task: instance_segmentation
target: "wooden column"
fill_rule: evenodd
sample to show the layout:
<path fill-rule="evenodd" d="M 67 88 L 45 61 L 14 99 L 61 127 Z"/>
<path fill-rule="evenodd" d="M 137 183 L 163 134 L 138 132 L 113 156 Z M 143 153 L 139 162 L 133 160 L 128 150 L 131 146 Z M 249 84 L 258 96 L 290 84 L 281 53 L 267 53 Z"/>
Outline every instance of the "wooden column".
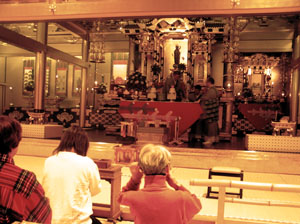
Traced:
<path fill-rule="evenodd" d="M 299 111 L 298 112 L 299 98 L 299 94 L 298 96 L 299 88 L 299 78 L 300 74 L 299 72 L 299 68 L 295 68 L 292 73 L 291 81 L 291 85 L 290 104 L 290 121 L 298 123 L 298 119 L 297 119 Z M 294 46 L 293 48 L 294 50 L 293 55 L 293 59 L 296 60 L 300 55 L 300 35 L 299 35 L 295 38 L 294 42 Z M 296 134 L 296 130 L 295 129 L 294 135 Z"/>
<path fill-rule="evenodd" d="M 140 71 L 142 75 L 146 76 L 145 67 L 146 54 L 143 52 L 141 54 L 141 66 Z"/>
<path fill-rule="evenodd" d="M 46 66 L 46 52 L 43 50 L 36 52 L 36 56 L 35 75 L 35 81 L 34 102 L 34 109 L 37 113 L 44 110 L 44 106 L 45 86 Z M 46 23 L 41 23 L 41 22 L 37 24 L 37 41 L 41 43 L 46 45 L 47 43 L 47 36 L 48 24 Z"/>
<path fill-rule="evenodd" d="M 130 38 L 129 39 L 129 52 L 128 61 L 128 65 L 127 70 L 128 68 L 127 75 L 128 76 L 134 73 L 135 70 L 134 65 L 134 59 L 135 49 L 135 45 L 134 41 Z"/>
<path fill-rule="evenodd" d="M 80 127 L 84 127 L 85 125 L 86 111 L 87 97 L 87 80 L 88 68 L 82 68 L 82 81 L 81 86 L 80 105 L 80 118 L 79 123 Z M 85 40 L 83 40 L 82 47 L 82 58 L 84 62 L 88 62 L 89 43 L 89 41 Z"/>
<path fill-rule="evenodd" d="M 148 81 L 152 81 L 152 75 L 151 68 L 154 63 L 154 61 L 151 55 L 152 54 L 147 54 L 146 57 L 147 64 L 146 65 L 146 73 L 147 79 L 146 78 L 147 83 Z"/>

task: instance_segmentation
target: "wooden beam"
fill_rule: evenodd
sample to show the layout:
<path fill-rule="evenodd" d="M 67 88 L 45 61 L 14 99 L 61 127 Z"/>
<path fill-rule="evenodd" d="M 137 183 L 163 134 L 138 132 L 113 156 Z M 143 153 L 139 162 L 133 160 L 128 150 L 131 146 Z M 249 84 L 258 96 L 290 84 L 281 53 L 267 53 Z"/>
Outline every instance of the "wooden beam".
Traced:
<path fill-rule="evenodd" d="M 80 25 L 73 22 L 68 22 L 69 21 L 65 22 L 58 22 L 57 24 L 70 31 L 76 34 L 82 38 L 84 40 L 88 40 L 88 31 L 86 30 L 81 26 Z"/>
<path fill-rule="evenodd" d="M 171 5 L 169 0 L 154 0 L 150 1 L 146 0 L 115 0 L 113 1 L 77 1 L 57 3 L 55 11 L 50 11 L 48 2 L 40 3 L 14 4 L 1 4 L 0 11 L 0 21 L 4 22 L 23 21 L 52 21 L 76 19 L 114 18 L 135 17 L 160 17 L 164 16 L 168 17 L 181 16 L 199 16 L 216 15 L 220 16 L 243 15 L 261 15 L 285 13 L 300 13 L 300 0 L 279 0 L 281 1 L 268 0 L 260 1 L 262 0 L 241 1 L 239 5 L 233 8 L 231 1 L 217 0 L 212 1 L 202 0 L 190 0 L 186 1 L 178 0 L 172 0 Z"/>
<path fill-rule="evenodd" d="M 10 30 L 2 26 L 0 26 L 0 39 L 5 42 L 20 48 L 22 48 L 29 51 L 34 52 L 46 51 L 46 47 L 45 45 L 30 38 L 24 36 L 16 32 Z"/>
<path fill-rule="evenodd" d="M 78 58 L 49 46 L 43 44 L 37 41 L 17 33 L 6 28 L 2 26 L 0 26 L 0 40 L 1 40 L 15 46 L 29 51 L 34 53 L 43 51 L 46 52 L 47 56 L 48 56 L 52 58 L 61 60 L 77 65 L 81 67 L 88 68 L 89 64 Z"/>
<path fill-rule="evenodd" d="M 89 63 L 82 60 L 71 55 L 61 51 L 49 46 L 47 46 L 47 56 L 51 57 L 51 58 L 60 60 L 73 64 L 77 65 L 84 68 L 88 68 L 89 67 Z"/>

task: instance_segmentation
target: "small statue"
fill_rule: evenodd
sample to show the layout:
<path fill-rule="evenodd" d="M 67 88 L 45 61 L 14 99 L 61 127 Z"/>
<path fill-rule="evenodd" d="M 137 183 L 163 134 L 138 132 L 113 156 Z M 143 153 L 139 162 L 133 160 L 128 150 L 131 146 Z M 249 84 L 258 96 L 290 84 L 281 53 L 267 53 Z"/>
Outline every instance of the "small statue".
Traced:
<path fill-rule="evenodd" d="M 153 86 L 152 86 L 149 93 L 148 94 L 148 98 L 151 99 L 152 102 L 155 98 L 156 100 L 156 94 L 157 92 L 155 87 Z"/>
<path fill-rule="evenodd" d="M 181 55 L 180 49 L 181 47 L 177 45 L 176 46 L 176 47 L 174 51 L 174 60 L 175 64 L 178 64 L 176 65 L 180 64 L 180 53 Z"/>
<path fill-rule="evenodd" d="M 174 87 L 174 85 L 172 85 L 167 96 L 167 99 L 171 101 L 175 101 L 176 99 L 176 91 Z"/>

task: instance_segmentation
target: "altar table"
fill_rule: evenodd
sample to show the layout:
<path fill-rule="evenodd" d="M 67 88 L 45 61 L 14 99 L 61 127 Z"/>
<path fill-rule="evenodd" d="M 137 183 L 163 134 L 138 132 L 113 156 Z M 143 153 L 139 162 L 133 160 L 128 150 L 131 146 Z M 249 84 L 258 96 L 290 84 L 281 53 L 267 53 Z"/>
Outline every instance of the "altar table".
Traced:
<path fill-rule="evenodd" d="M 166 120 L 173 121 L 177 118 L 179 118 L 179 136 L 183 134 L 193 123 L 199 119 L 203 111 L 199 103 L 183 102 L 171 102 L 149 101 L 121 101 L 120 105 L 119 110 L 120 115 L 124 118 L 129 118 L 145 120 Z"/>
<path fill-rule="evenodd" d="M 21 124 L 22 128 L 22 135 L 23 137 L 38 138 L 46 139 L 55 138 L 60 138 L 62 135 L 63 131 L 63 127 L 62 125 L 44 124 Z"/>

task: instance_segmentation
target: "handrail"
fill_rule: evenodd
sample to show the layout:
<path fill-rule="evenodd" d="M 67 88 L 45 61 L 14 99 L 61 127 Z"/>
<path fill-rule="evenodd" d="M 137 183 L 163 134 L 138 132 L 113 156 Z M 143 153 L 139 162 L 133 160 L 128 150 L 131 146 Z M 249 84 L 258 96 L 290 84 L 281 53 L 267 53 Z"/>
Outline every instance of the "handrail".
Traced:
<path fill-rule="evenodd" d="M 255 205 L 274 206 L 287 207 L 300 208 L 300 203 L 296 202 L 276 201 L 260 200 L 256 200 L 229 198 L 225 197 L 226 192 L 226 188 L 234 188 L 265 191 L 281 192 L 296 193 L 300 193 L 300 185 L 282 184 L 263 183 L 251 182 L 238 181 L 224 180 L 200 179 L 190 179 L 190 185 L 194 186 L 219 187 L 218 202 L 218 207 L 216 223 L 219 224 L 225 224 L 224 216 L 225 202 L 234 203 L 246 204 Z"/>
<path fill-rule="evenodd" d="M 202 179 L 204 180 L 197 179 L 193 179 L 190 181 L 190 185 L 199 186 L 223 187 L 244 189 L 257 190 L 268 191 L 285 192 L 296 193 L 300 193 L 300 185 L 282 184 L 262 183 L 250 182 L 240 181 L 222 180 Z"/>
<path fill-rule="evenodd" d="M 227 198 L 226 197 L 225 202 L 232 203 L 236 203 L 252 205 L 270 206 L 287 207 L 289 207 L 300 208 L 300 204 L 299 202 L 285 201 L 264 200 L 262 199 L 247 199 L 231 198 Z"/>

